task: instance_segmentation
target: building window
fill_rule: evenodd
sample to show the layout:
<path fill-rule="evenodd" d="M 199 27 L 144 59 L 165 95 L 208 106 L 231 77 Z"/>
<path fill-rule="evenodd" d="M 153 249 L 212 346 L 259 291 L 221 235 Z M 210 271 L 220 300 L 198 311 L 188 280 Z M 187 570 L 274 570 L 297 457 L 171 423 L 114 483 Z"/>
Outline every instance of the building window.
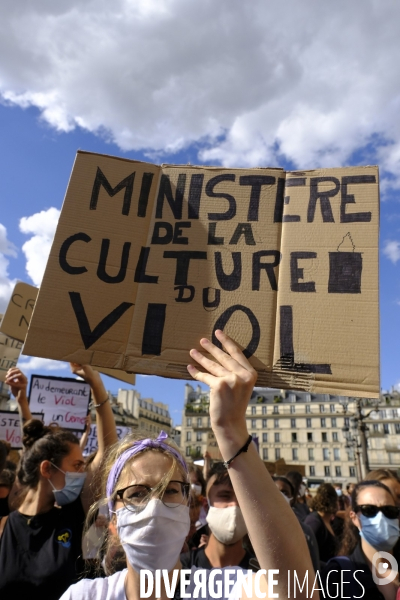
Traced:
<path fill-rule="evenodd" d="M 274 406 L 273 409 L 273 414 L 279 414 L 279 408 L 278 406 Z"/>
<path fill-rule="evenodd" d="M 292 436 L 292 442 L 297 442 L 297 433 L 293 433 L 291 434 Z"/>
<path fill-rule="evenodd" d="M 400 423 L 396 423 L 395 426 L 395 430 L 396 434 L 400 433 Z"/>
<path fill-rule="evenodd" d="M 186 456 L 190 456 L 191 452 L 191 446 L 187 446 L 186 449 Z"/>
<path fill-rule="evenodd" d="M 323 448 L 323 460 L 329 460 L 329 449 L 327 448 Z"/>
<path fill-rule="evenodd" d="M 190 417 L 188 418 L 187 419 L 187 425 L 188 427 L 192 426 L 192 418 Z"/>
<path fill-rule="evenodd" d="M 350 477 L 354 477 L 356 476 L 355 467 L 350 466 L 349 469 L 349 475 Z"/>
<path fill-rule="evenodd" d="M 337 477 L 341 477 L 341 468 L 340 466 L 336 466 L 335 469 L 335 474 Z"/>
<path fill-rule="evenodd" d="M 251 422 L 251 426 L 252 428 L 256 428 L 257 427 L 256 422 L 257 422 L 256 419 L 252 419 Z"/>
<path fill-rule="evenodd" d="M 312 432 L 307 432 L 307 441 L 313 441 L 313 436 Z"/>
<path fill-rule="evenodd" d="M 268 440 L 268 435 L 267 433 L 263 433 L 263 437 L 262 438 L 264 443 L 266 443 Z"/>
<path fill-rule="evenodd" d="M 291 421 L 291 428 L 296 428 L 296 420 L 297 419 L 293 418 L 289 421 Z"/>
<path fill-rule="evenodd" d="M 280 458 L 280 450 L 281 449 L 277 448 L 275 450 L 275 460 L 279 460 Z"/>
<path fill-rule="evenodd" d="M 292 460 L 293 460 L 297 461 L 298 459 L 298 449 L 296 448 L 292 448 Z"/>
<path fill-rule="evenodd" d="M 307 428 L 311 428 L 311 418 L 307 418 L 306 421 L 306 426 Z"/>
<path fill-rule="evenodd" d="M 309 468 L 309 472 L 310 476 L 315 476 L 315 466 L 310 466 Z"/>
<path fill-rule="evenodd" d="M 389 424 L 384 424 L 383 426 L 384 432 L 385 434 L 389 434 L 390 433 L 389 428 Z"/>
<path fill-rule="evenodd" d="M 211 425 L 211 421 L 209 416 L 208 418 L 207 425 L 210 429 Z"/>
<path fill-rule="evenodd" d="M 334 404 L 330 404 L 330 411 L 331 413 L 335 413 L 336 412 L 335 407 L 335 405 Z"/>
<path fill-rule="evenodd" d="M 262 413 L 263 415 L 267 414 L 267 408 L 268 407 L 264 406 L 262 408 Z"/>
<path fill-rule="evenodd" d="M 311 412 L 311 407 L 310 405 L 306 405 L 306 411 L 304 411 L 308 414 L 312 413 Z"/>
<path fill-rule="evenodd" d="M 279 421 L 278 419 L 274 419 L 274 428 L 279 428 Z"/>
<path fill-rule="evenodd" d="M 202 441 L 202 432 L 197 432 L 196 437 L 196 441 Z"/>
<path fill-rule="evenodd" d="M 328 441 L 327 434 L 326 432 L 322 432 L 322 442 L 326 442 Z"/>
<path fill-rule="evenodd" d="M 253 406 L 251 408 L 251 413 L 252 415 L 256 414 L 256 408 L 257 407 Z"/>
<path fill-rule="evenodd" d="M 319 405 L 319 409 L 321 413 L 324 413 L 325 411 L 325 409 L 324 405 Z"/>
<path fill-rule="evenodd" d="M 326 425 L 326 418 L 321 418 L 321 427 L 324 427 L 325 429 Z"/>
<path fill-rule="evenodd" d="M 186 434 L 186 441 L 191 441 L 191 431 L 187 431 Z"/>
<path fill-rule="evenodd" d="M 196 446 L 196 453 L 197 455 L 201 455 L 201 448 L 200 446 Z"/>
<path fill-rule="evenodd" d="M 197 419 L 197 427 L 202 427 L 202 419 L 203 418 L 199 417 Z"/>
<path fill-rule="evenodd" d="M 290 413 L 293 414 L 296 412 L 296 406 L 294 405 L 290 405 Z"/>
<path fill-rule="evenodd" d="M 349 417 L 344 417 L 344 425 L 345 427 L 349 427 L 350 423 Z"/>
<path fill-rule="evenodd" d="M 332 418 L 331 420 L 331 424 L 332 428 L 336 428 L 337 426 L 337 422 L 336 418 Z"/>
<path fill-rule="evenodd" d="M 324 469 L 325 476 L 330 476 L 330 468 L 329 466 L 325 466 Z"/>
<path fill-rule="evenodd" d="M 262 419 L 262 428 L 266 428 L 267 426 L 267 419 Z"/>
<path fill-rule="evenodd" d="M 373 426 L 373 431 L 375 432 L 379 432 L 379 424 L 374 423 Z"/>
<path fill-rule="evenodd" d="M 275 433 L 274 435 L 274 439 L 275 443 L 279 443 L 280 441 L 280 435 L 279 433 Z"/>
<path fill-rule="evenodd" d="M 333 453 L 334 451 L 334 460 L 336 461 L 340 460 L 340 449 L 338 448 L 334 448 Z"/>
<path fill-rule="evenodd" d="M 334 442 L 338 442 L 338 432 L 333 432 L 332 435 L 332 441 Z"/>
<path fill-rule="evenodd" d="M 267 448 L 263 448 L 263 458 L 264 460 L 268 460 L 268 450 Z"/>
<path fill-rule="evenodd" d="M 313 448 L 309 448 L 308 451 L 308 460 L 314 460 L 314 450 Z"/>

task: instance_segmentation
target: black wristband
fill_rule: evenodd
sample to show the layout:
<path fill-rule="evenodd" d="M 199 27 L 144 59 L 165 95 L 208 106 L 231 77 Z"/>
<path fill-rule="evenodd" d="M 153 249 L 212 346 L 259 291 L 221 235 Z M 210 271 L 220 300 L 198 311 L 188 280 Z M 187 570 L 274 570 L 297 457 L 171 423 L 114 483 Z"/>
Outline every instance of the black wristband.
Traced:
<path fill-rule="evenodd" d="M 226 469 L 229 469 L 232 462 L 236 457 L 242 453 L 247 452 L 249 446 L 252 441 L 252 435 L 249 435 L 249 437 L 246 442 L 244 446 L 230 459 L 228 460 L 223 462 L 223 466 L 224 465 Z"/>

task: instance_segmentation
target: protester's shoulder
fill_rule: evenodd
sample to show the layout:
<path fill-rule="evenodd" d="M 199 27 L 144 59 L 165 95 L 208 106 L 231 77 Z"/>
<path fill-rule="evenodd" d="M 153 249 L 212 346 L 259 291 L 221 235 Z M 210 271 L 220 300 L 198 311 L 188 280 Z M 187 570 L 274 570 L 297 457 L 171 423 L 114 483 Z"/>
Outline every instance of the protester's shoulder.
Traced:
<path fill-rule="evenodd" d="M 83 507 L 81 497 L 77 497 L 74 501 L 64 505 L 61 509 L 65 517 L 71 517 L 80 520 L 85 518 L 85 513 Z"/>
<path fill-rule="evenodd" d="M 116 573 L 108 577 L 89 580 L 91 579 L 84 579 L 73 585 L 64 593 L 60 600 L 125 600 L 124 582 L 126 577 L 127 569 Z"/>

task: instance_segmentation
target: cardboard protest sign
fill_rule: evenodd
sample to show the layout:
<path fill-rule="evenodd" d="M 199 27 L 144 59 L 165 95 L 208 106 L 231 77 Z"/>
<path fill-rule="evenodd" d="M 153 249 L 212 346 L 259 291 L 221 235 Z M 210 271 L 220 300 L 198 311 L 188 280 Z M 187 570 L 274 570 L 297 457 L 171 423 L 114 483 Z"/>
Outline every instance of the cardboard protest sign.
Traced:
<path fill-rule="evenodd" d="M 24 342 L 27 333 L 30 320 L 38 292 L 38 288 L 22 282 L 18 282 L 15 286 L 9 303 L 0 325 L 0 332 L 14 339 Z"/>
<path fill-rule="evenodd" d="M 61 378 L 48 376 L 32 375 L 30 382 L 29 399 L 30 411 L 41 412 L 45 415 L 43 419 L 45 424 L 56 423 L 61 427 L 67 429 L 80 430 L 84 430 L 88 411 L 88 406 L 91 399 L 91 392 L 90 385 L 85 382 L 71 378 Z"/>
<path fill-rule="evenodd" d="M 23 282 L 18 282 L 14 288 L 12 296 L 0 325 L 0 331 L 10 337 L 21 342 L 25 341 L 28 328 L 39 289 Z M 133 385 L 135 384 L 136 378 L 135 373 L 129 373 L 116 369 L 99 368 L 98 369 L 101 373 Z"/>
<path fill-rule="evenodd" d="M 169 377 L 187 378 L 188 351 L 204 336 L 212 338 L 216 328 L 223 329 L 240 344 L 258 372 L 258 385 L 281 388 L 370 397 L 379 396 L 378 265 L 379 194 L 377 167 L 355 167 L 287 173 L 279 168 L 233 169 L 217 167 L 161 166 L 78 151 L 42 285 L 23 353 Z"/>
<path fill-rule="evenodd" d="M 83 451 L 83 455 L 86 457 L 98 449 L 97 431 L 97 427 L 95 424 L 91 424 L 90 431 L 86 445 Z M 131 433 L 132 433 L 132 427 L 120 426 L 117 425 L 116 427 L 118 439 L 120 440 Z"/>
<path fill-rule="evenodd" d="M 12 449 L 22 449 L 22 431 L 19 413 L 14 411 L 2 411 L 0 413 L 0 440 L 10 443 Z M 43 421 L 43 414 L 39 413 L 32 413 L 32 417 Z"/>
<path fill-rule="evenodd" d="M 0 332 L 0 381 L 4 382 L 7 371 L 11 368 L 16 366 L 18 360 L 21 352 L 22 346 L 21 342 L 10 337 Z M 0 315 L 0 320 L 2 319 L 3 315 Z"/>

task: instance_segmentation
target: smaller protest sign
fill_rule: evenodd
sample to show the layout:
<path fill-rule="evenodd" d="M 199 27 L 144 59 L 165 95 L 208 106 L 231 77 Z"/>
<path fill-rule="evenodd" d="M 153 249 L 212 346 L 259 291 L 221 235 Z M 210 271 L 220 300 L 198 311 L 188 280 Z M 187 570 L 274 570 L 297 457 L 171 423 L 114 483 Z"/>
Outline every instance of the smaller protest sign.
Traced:
<path fill-rule="evenodd" d="M 6 335 L 0 332 L 0 382 L 4 382 L 7 371 L 11 368 L 16 366 L 18 360 L 21 352 L 22 346 L 21 342 Z M 1 320 L 3 315 L 0 315 L 0 320 Z"/>
<path fill-rule="evenodd" d="M 22 431 L 19 412 L 14 411 L 0 411 L 0 440 L 10 443 L 12 449 L 16 450 L 22 448 Z M 39 413 L 32 413 L 33 418 L 43 421 L 43 414 Z"/>
<path fill-rule="evenodd" d="M 83 455 L 84 457 L 88 456 L 92 453 L 98 449 L 97 431 L 97 427 L 94 423 L 90 427 L 90 431 L 86 445 L 83 451 Z M 121 440 L 128 434 L 132 433 L 132 428 L 124 426 L 117 426 L 117 435 L 119 440 Z"/>
<path fill-rule="evenodd" d="M 56 423 L 64 428 L 83 431 L 85 427 L 86 419 L 88 412 L 88 407 L 91 397 L 90 385 L 83 381 L 70 378 L 66 378 L 36 375 L 32 375 L 30 384 L 29 401 L 31 411 L 44 412 L 44 424 Z"/>
<path fill-rule="evenodd" d="M 14 288 L 10 301 L 7 307 L 3 318 L 0 325 L 0 332 L 20 342 L 24 342 L 32 314 L 38 292 L 38 288 L 22 282 L 18 282 Z"/>

